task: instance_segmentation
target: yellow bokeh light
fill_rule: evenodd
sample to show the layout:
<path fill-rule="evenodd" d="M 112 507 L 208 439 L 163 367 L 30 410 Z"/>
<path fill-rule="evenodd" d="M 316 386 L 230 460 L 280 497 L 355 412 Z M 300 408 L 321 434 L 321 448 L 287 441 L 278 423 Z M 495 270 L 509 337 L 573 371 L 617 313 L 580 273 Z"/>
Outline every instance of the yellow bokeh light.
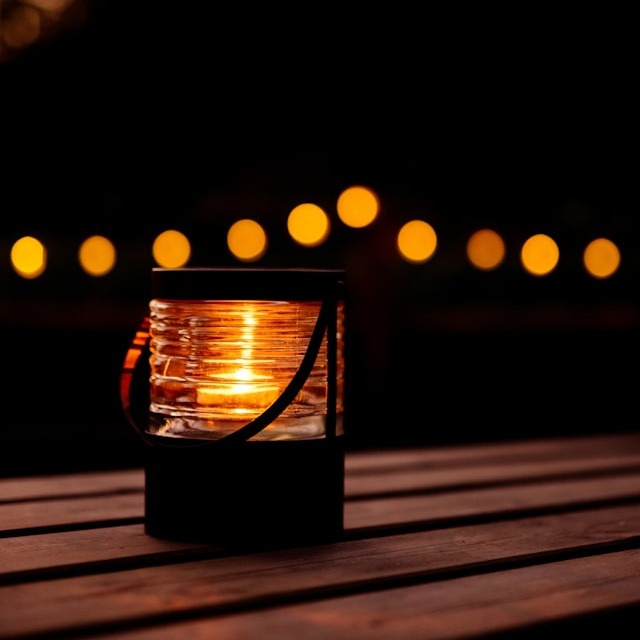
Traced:
<path fill-rule="evenodd" d="M 187 237 L 181 232 L 174 229 L 169 229 L 159 234 L 156 238 L 153 243 L 152 251 L 154 259 L 158 266 L 166 268 L 179 268 L 185 266 L 189 260 L 191 253 L 191 246 Z"/>
<path fill-rule="evenodd" d="M 12 266 L 16 273 L 22 277 L 28 279 L 32 279 L 38 277 L 45 271 L 47 263 L 47 253 L 43 244 L 37 239 L 31 236 L 24 236 L 16 241 L 11 248 L 10 256 Z"/>
<path fill-rule="evenodd" d="M 583 263 L 588 273 L 594 277 L 600 279 L 608 278 L 616 272 L 620 265 L 621 258 L 619 249 L 611 240 L 604 238 L 597 238 L 589 243 L 585 249 L 583 255 Z"/>
<path fill-rule="evenodd" d="M 466 249 L 467 257 L 473 266 L 481 270 L 489 271 L 498 267 L 504 260 L 506 251 L 504 241 L 498 233 L 490 229 L 480 229 L 472 234 L 468 239 Z"/>
<path fill-rule="evenodd" d="M 112 270 L 115 264 L 116 258 L 116 251 L 112 242 L 104 236 L 98 235 L 94 235 L 84 240 L 81 245 L 78 252 L 78 258 L 82 269 L 88 274 L 94 276 L 104 276 Z"/>
<path fill-rule="evenodd" d="M 265 232 L 261 225 L 255 221 L 250 219 L 242 219 L 235 222 L 229 229 L 227 236 L 227 244 L 229 249 L 234 256 L 241 261 L 252 262 L 258 260 L 265 254 L 267 247 L 267 237 Z"/>
<path fill-rule="evenodd" d="M 361 186 L 353 186 L 344 190 L 340 195 L 337 201 L 337 212 L 340 219 L 345 225 L 355 228 L 362 228 L 371 224 L 378 216 L 380 207 L 379 200 L 375 192 L 367 187 Z"/>
<path fill-rule="evenodd" d="M 423 220 L 412 220 L 403 225 L 398 234 L 396 244 L 401 257 L 406 261 L 412 263 L 422 263 L 430 259 L 435 252 L 437 245 L 437 236 L 432 226 Z"/>
<path fill-rule="evenodd" d="M 537 234 L 527 239 L 523 245 L 520 256 L 522 264 L 526 271 L 533 275 L 546 275 L 555 269 L 559 260 L 559 249 L 556 243 L 552 238 L 545 234 Z"/>
<path fill-rule="evenodd" d="M 287 228 L 292 239 L 303 246 L 314 247 L 323 243 L 328 238 L 330 227 L 330 222 L 328 216 L 322 208 L 312 203 L 304 203 L 295 207 L 290 213 L 287 220 Z"/>

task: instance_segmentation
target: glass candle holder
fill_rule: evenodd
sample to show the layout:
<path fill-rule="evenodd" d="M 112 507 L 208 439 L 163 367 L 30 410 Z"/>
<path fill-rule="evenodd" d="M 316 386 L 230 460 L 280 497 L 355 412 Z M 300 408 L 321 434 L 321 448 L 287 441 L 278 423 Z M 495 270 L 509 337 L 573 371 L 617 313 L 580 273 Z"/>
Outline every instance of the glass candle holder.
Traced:
<path fill-rule="evenodd" d="M 322 303 L 317 301 L 237 300 L 197 300 L 153 299 L 150 303 L 151 398 L 149 431 L 157 435 L 219 439 L 231 434 L 245 424 L 256 419 L 281 396 L 301 366 L 310 343 Z M 326 432 L 327 406 L 329 392 L 328 377 L 327 336 L 325 332 L 311 371 L 294 397 L 266 427 L 251 437 L 257 440 L 275 440 L 325 437 Z M 335 374 L 336 412 L 336 431 L 342 433 L 344 366 L 342 333 L 344 309 L 341 301 L 338 305 L 337 366 Z"/>
<path fill-rule="evenodd" d="M 148 533 L 162 537 L 239 545 L 268 546 L 334 539 L 343 531 L 344 429 L 344 272 L 339 270 L 279 269 L 156 268 L 152 270 L 152 294 L 145 326 L 137 335 L 125 363 L 123 386 L 130 397 L 132 375 L 144 345 L 145 357 L 139 359 L 148 366 L 148 393 L 145 424 L 132 420 L 145 440 L 145 526 Z M 131 417 L 129 396 L 123 403 Z"/>

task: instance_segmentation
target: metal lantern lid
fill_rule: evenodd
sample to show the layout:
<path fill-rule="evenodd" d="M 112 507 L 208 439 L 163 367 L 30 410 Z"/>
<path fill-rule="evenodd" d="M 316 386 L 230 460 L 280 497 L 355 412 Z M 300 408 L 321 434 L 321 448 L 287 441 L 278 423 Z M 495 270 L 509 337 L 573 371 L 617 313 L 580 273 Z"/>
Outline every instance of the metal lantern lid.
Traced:
<path fill-rule="evenodd" d="M 152 269 L 151 293 L 153 298 L 183 300 L 285 300 L 294 301 L 336 299 L 342 298 L 345 281 L 345 271 L 338 269 L 260 268 L 218 268 L 214 267 L 164 268 L 158 267 Z"/>

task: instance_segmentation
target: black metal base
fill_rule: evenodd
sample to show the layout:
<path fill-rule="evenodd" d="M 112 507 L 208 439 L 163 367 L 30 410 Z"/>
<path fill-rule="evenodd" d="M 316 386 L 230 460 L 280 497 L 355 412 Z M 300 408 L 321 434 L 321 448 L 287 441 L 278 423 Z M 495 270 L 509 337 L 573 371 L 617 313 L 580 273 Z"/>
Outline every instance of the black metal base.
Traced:
<path fill-rule="evenodd" d="M 160 538 L 195 542 L 218 543 L 230 547 L 251 547 L 260 548 L 302 545 L 334 540 L 343 535 L 344 475 L 344 449 L 342 437 L 330 439 L 268 442 L 246 442 L 231 446 L 220 446 L 214 442 L 199 446 L 146 446 L 145 479 L 145 529 L 148 534 Z"/>

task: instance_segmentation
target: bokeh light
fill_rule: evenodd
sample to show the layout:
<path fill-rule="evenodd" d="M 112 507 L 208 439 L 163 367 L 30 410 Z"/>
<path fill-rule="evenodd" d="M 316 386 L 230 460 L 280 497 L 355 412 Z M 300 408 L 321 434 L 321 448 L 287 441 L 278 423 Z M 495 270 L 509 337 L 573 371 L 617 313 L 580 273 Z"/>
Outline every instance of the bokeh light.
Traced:
<path fill-rule="evenodd" d="M 33 43 L 40 37 L 41 31 L 41 20 L 40 13 L 33 7 L 25 5 L 18 5 L 7 17 L 1 33 L 2 43 L 9 48 L 18 49 L 25 47 Z"/>
<path fill-rule="evenodd" d="M 397 233 L 394 220 L 386 220 L 386 227 L 377 229 L 377 237 L 384 237 L 389 241 L 395 232 L 396 255 L 388 257 L 416 264 L 428 262 L 440 246 L 441 241 L 431 224 L 417 218 L 404 224 Z M 315 247 L 327 242 L 332 229 L 331 218 L 321 206 L 307 201 L 292 207 L 286 219 L 286 227 L 290 238 L 300 246 Z M 477 270 L 492 271 L 505 263 L 508 246 L 503 236 L 492 228 L 481 227 L 468 237 L 464 252 L 455 259 L 466 260 Z M 265 256 L 269 247 L 267 234 L 262 225 L 253 219 L 245 218 L 233 222 L 226 233 L 227 246 L 231 254 L 239 261 L 254 262 Z M 356 184 L 342 191 L 338 199 L 339 218 L 355 228 L 365 227 L 376 219 L 380 211 L 380 202 L 374 190 Z M 559 247 L 555 240 L 548 235 L 541 233 L 529 237 L 520 247 L 520 263 L 526 273 L 536 276 L 546 275 L 555 269 L 560 259 Z M 115 244 L 105 236 L 95 235 L 85 239 L 78 249 L 77 259 L 82 271 L 93 276 L 105 276 L 114 270 L 118 256 Z M 619 271 L 621 264 L 621 251 L 613 240 L 598 236 L 583 249 L 581 265 L 587 274 L 598 279 L 606 279 Z M 159 234 L 153 242 L 152 252 L 156 265 L 169 268 L 179 268 L 187 265 L 192 256 L 191 240 L 181 231 L 170 229 Z M 26 279 L 36 278 L 47 269 L 48 254 L 43 244 L 31 236 L 24 236 L 13 246 L 11 261 L 15 272 Z M 450 265 L 454 253 L 445 247 L 445 258 Z M 359 242 L 358 232 L 351 237 L 354 244 Z M 367 236 L 362 234 L 363 245 L 367 243 Z M 52 255 L 59 256 L 57 248 Z"/>
<path fill-rule="evenodd" d="M 585 268 L 589 274 L 596 278 L 601 279 L 607 278 L 613 275 L 619 268 L 621 260 L 620 252 L 615 243 L 606 238 L 597 238 L 588 244 L 583 253 L 583 263 Z"/>
<path fill-rule="evenodd" d="M 85 23 L 89 15 L 89 0 L 24 0 L 17 2 L 0 2 L 0 63 L 16 55 L 22 51 L 38 45 L 47 40 L 64 37 L 66 33 L 76 29 Z"/>
<path fill-rule="evenodd" d="M 289 214 L 287 221 L 287 228 L 290 235 L 294 241 L 301 245 L 308 247 L 315 247 L 325 242 L 328 237 L 330 230 L 330 221 L 325 211 L 317 205 L 310 203 L 304 203 L 295 207 Z"/>
<path fill-rule="evenodd" d="M 417 219 L 408 222 L 403 225 L 398 233 L 396 244 L 401 257 L 406 261 L 412 263 L 423 263 L 430 259 L 436 251 L 437 243 L 437 236 L 432 226 L 425 221 Z"/>
<path fill-rule="evenodd" d="M 501 236 L 495 231 L 491 229 L 485 228 L 472 233 L 467 242 L 466 249 L 467 257 L 471 264 L 478 269 L 488 271 L 495 269 L 504 261 L 506 253 L 505 243 Z"/>
<path fill-rule="evenodd" d="M 24 236 L 16 241 L 11 248 L 10 257 L 12 266 L 17 274 L 26 279 L 33 279 L 38 277 L 45 271 L 47 264 L 47 252 L 45 246 L 37 238 L 30 236 Z"/>
<path fill-rule="evenodd" d="M 361 228 L 370 225 L 378 216 L 380 209 L 380 204 L 377 194 L 370 188 L 363 186 L 355 185 L 344 190 L 339 196 L 337 202 L 337 212 L 340 219 L 345 225 L 355 228 Z"/>
<path fill-rule="evenodd" d="M 191 245 L 186 235 L 179 231 L 174 229 L 169 229 L 159 234 L 153 242 L 152 251 L 154 259 L 158 266 L 166 268 L 179 268 L 184 266 L 188 263 L 191 253 Z"/>
<path fill-rule="evenodd" d="M 250 219 L 242 219 L 235 222 L 229 229 L 227 235 L 227 245 L 231 253 L 239 260 L 247 262 L 251 262 L 259 260 L 266 252 L 268 244 L 266 233 L 260 224 L 254 220 Z"/>
<path fill-rule="evenodd" d="M 80 246 L 78 253 L 78 258 L 80 265 L 84 272 L 92 276 L 105 276 L 114 268 L 116 260 L 116 251 L 112 242 L 106 237 L 99 235 L 94 235 L 84 240 Z"/>
<path fill-rule="evenodd" d="M 528 238 L 525 242 L 522 247 L 520 256 L 522 265 L 527 272 L 533 275 L 539 276 L 546 275 L 553 271 L 557 265 L 559 260 L 559 249 L 557 243 L 549 236 L 545 234 L 537 234 Z"/>

